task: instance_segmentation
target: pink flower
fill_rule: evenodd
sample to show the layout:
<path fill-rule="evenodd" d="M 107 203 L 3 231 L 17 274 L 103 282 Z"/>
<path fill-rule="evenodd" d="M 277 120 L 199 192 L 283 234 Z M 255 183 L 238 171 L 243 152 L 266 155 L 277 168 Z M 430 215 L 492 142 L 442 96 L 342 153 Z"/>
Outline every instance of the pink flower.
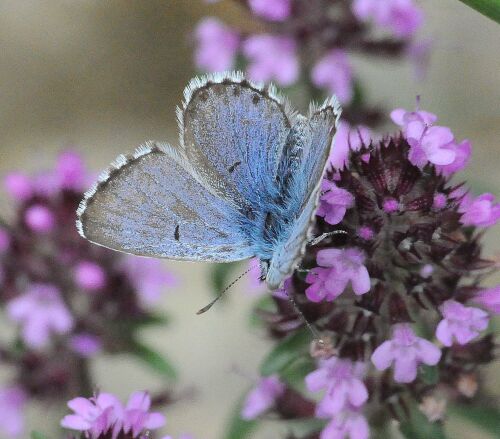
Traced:
<path fill-rule="evenodd" d="M 356 295 L 361 295 L 367 293 L 370 289 L 370 280 L 368 271 L 364 264 L 365 256 L 362 250 L 353 247 L 341 249 L 331 248 L 320 250 L 317 255 L 317 263 L 322 267 L 333 268 L 330 272 L 330 281 L 336 283 L 336 290 L 342 293 L 350 281 L 353 290 Z"/>
<path fill-rule="evenodd" d="M 249 0 L 249 5 L 252 11 L 257 15 L 265 19 L 272 21 L 283 21 L 287 19 L 290 15 L 291 11 L 291 0 Z"/>
<path fill-rule="evenodd" d="M 495 225 L 500 217 L 500 204 L 494 202 L 495 198 L 493 194 L 489 193 L 486 193 L 474 198 L 467 193 L 463 198 L 459 207 L 459 212 L 463 214 L 460 220 L 463 225 L 471 225 L 479 227 L 489 227 Z"/>
<path fill-rule="evenodd" d="M 387 370 L 394 362 L 394 378 L 396 382 L 407 383 L 414 381 L 417 375 L 417 368 L 420 363 L 428 365 L 436 365 L 439 361 L 441 357 L 441 352 L 439 348 L 427 340 L 416 336 L 410 325 L 405 323 L 394 325 L 392 339 L 384 342 L 373 352 L 371 359 L 373 363 L 378 370 Z"/>
<path fill-rule="evenodd" d="M 313 302 L 320 302 L 324 300 L 332 301 L 342 293 L 343 291 L 334 280 L 334 276 L 330 276 L 333 270 L 330 268 L 315 267 L 309 271 L 306 277 L 306 282 L 310 285 L 305 292 L 308 299 Z"/>
<path fill-rule="evenodd" d="M 132 393 L 125 408 L 115 395 L 107 393 L 100 393 L 96 397 L 88 398 L 78 397 L 69 401 L 68 406 L 74 413 L 63 418 L 61 422 L 62 427 L 83 432 L 91 439 L 96 439 L 109 432 L 111 439 L 123 436 L 139 439 L 145 431 L 157 429 L 165 425 L 165 419 L 163 415 L 155 412 L 150 413 L 151 398 L 147 392 L 140 391 Z"/>
<path fill-rule="evenodd" d="M 333 146 L 330 155 L 329 160 L 332 166 L 336 169 L 342 169 L 347 165 L 348 161 L 349 153 L 351 150 L 356 151 L 360 149 L 362 145 L 369 145 L 371 140 L 371 133 L 369 129 L 363 126 L 359 126 L 352 129 L 346 121 L 341 120 L 338 126 L 337 132 L 333 141 Z"/>
<path fill-rule="evenodd" d="M 239 45 L 239 34 L 214 17 L 207 17 L 200 21 L 197 26 L 195 32 L 195 36 L 197 43 L 195 54 L 195 63 L 198 68 L 211 72 L 217 72 L 232 69 L 234 61 Z"/>
<path fill-rule="evenodd" d="M 13 172 L 6 175 L 4 181 L 4 185 L 6 190 L 11 197 L 19 201 L 24 201 L 30 198 L 33 194 L 33 185 L 31 179 L 27 176 L 19 172 Z"/>
<path fill-rule="evenodd" d="M 76 353 L 85 358 L 89 358 L 94 356 L 102 350 L 102 344 L 98 337 L 88 333 L 81 333 L 73 335 L 69 342 L 70 348 Z"/>
<path fill-rule="evenodd" d="M 365 372 L 365 365 L 359 362 L 355 363 L 350 360 L 333 357 L 321 362 L 318 369 L 308 374 L 305 378 L 305 382 L 309 391 L 317 392 L 325 388 L 326 392 L 324 397 L 318 406 L 317 410 L 320 417 L 332 416 L 339 413 L 350 406 L 356 407 L 360 407 L 368 400 L 368 392 L 365 385 L 362 380 Z"/>
<path fill-rule="evenodd" d="M 59 334 L 64 334 L 70 331 L 73 326 L 74 320 L 72 316 L 61 298 L 59 289 L 53 285 L 47 284 L 34 284 L 29 287 L 28 291 L 20 296 L 13 299 L 7 304 L 7 313 L 10 319 L 19 323 L 22 325 L 22 338 L 27 345 L 33 348 L 43 348 L 48 342 L 52 333 Z"/>
<path fill-rule="evenodd" d="M 90 398 L 78 397 L 71 400 L 66 404 L 75 414 L 66 415 L 61 421 L 61 426 L 65 428 L 84 432 L 88 435 L 90 439 L 97 439 L 102 434 L 104 434 L 113 429 L 113 437 L 115 438 L 121 428 L 121 423 L 123 415 L 123 407 L 119 400 L 113 395 L 108 393 L 101 393 L 94 397 Z"/>
<path fill-rule="evenodd" d="M 350 409 L 351 410 L 346 410 L 334 416 L 332 420 L 327 425 L 320 434 L 320 439 L 344 439 L 348 438 L 353 439 L 368 439 L 370 435 L 368 422 L 364 416 L 356 410 Z"/>
<path fill-rule="evenodd" d="M 489 317 L 487 313 L 480 309 L 472 307 L 467 307 L 460 303 L 454 300 L 448 300 L 441 305 L 440 310 L 443 316 L 443 320 L 438 325 L 436 331 L 436 337 L 446 346 L 452 346 L 454 337 L 458 344 L 465 345 L 474 339 L 479 333 L 487 328 L 489 321 Z"/>
<path fill-rule="evenodd" d="M 352 100 L 353 94 L 352 73 L 352 69 L 346 52 L 340 49 L 332 50 L 315 64 L 311 72 L 311 79 L 314 85 L 321 88 L 325 88 L 330 94 L 336 95 L 341 103 L 348 103 Z"/>
<path fill-rule="evenodd" d="M 142 391 L 132 393 L 125 408 L 122 423 L 122 430 L 126 433 L 132 432 L 133 437 L 144 431 L 157 429 L 165 425 L 165 417 L 161 414 L 156 412 L 150 413 L 151 399 L 148 393 L 143 391 Z"/>
<path fill-rule="evenodd" d="M 464 169 L 468 164 L 470 160 L 471 154 L 472 149 L 470 141 L 465 140 L 458 144 L 453 142 L 444 148 L 450 149 L 455 152 L 455 157 L 454 161 L 447 165 L 440 166 L 436 165 L 436 169 L 444 176 L 450 176 L 455 173 L 459 171 Z"/>
<path fill-rule="evenodd" d="M 163 262 L 158 259 L 129 256 L 124 259 L 123 267 L 128 278 L 135 288 L 138 299 L 141 305 L 145 307 L 151 307 L 158 303 L 166 289 L 175 287 L 179 282 L 174 275 L 166 269 Z"/>
<path fill-rule="evenodd" d="M 12 438 L 21 436 L 24 430 L 24 411 L 27 397 L 24 391 L 19 387 L 12 386 L 0 389 L 0 432 L 2 432 L 8 437 Z"/>
<path fill-rule="evenodd" d="M 451 166 L 450 170 L 454 168 L 454 162 L 458 161 L 456 166 L 460 166 L 461 158 L 457 159 L 457 147 L 454 143 L 454 136 L 450 129 L 446 127 L 436 126 L 431 125 L 438 119 L 434 114 L 423 111 L 408 112 L 402 109 L 397 109 L 391 112 L 391 117 L 394 122 L 402 127 L 402 130 L 410 146 L 409 159 L 411 163 L 422 169 L 429 162 L 435 165 L 442 166 Z"/>
<path fill-rule="evenodd" d="M 372 21 L 380 27 L 390 29 L 395 36 L 400 37 L 408 37 L 415 33 L 421 25 L 423 21 L 423 12 L 417 6 L 413 0 L 355 0 L 352 7 L 354 13 L 358 19 L 365 21 Z"/>
<path fill-rule="evenodd" d="M 354 204 L 354 196 L 346 190 L 338 187 L 332 182 L 326 179 L 323 179 L 322 184 L 322 194 L 320 198 L 320 204 L 316 212 L 316 216 L 324 217 L 325 221 L 331 225 L 335 225 L 340 223 L 344 217 L 348 208 L 351 208 Z"/>
<path fill-rule="evenodd" d="M 49 208 L 40 204 L 35 204 L 28 208 L 25 213 L 25 220 L 26 224 L 32 231 L 40 233 L 48 233 L 54 228 L 55 224 L 55 219 L 53 214 Z"/>
<path fill-rule="evenodd" d="M 249 420 L 254 419 L 272 407 L 278 397 L 279 398 L 285 392 L 285 386 L 279 379 L 277 375 L 267 377 L 263 378 L 262 377 L 256 387 L 249 393 L 244 403 L 241 415 L 243 419 Z"/>
<path fill-rule="evenodd" d="M 92 291 L 96 291 L 102 289 L 106 284 L 106 275 L 103 268 L 95 262 L 89 261 L 81 261 L 75 268 L 75 273 L 74 275 L 76 284 L 81 288 L 85 290 Z"/>
<path fill-rule="evenodd" d="M 477 293 L 473 300 L 477 303 L 485 307 L 492 312 L 496 314 L 500 314 L 500 285 L 493 286 L 495 287 L 482 290 Z"/>
<path fill-rule="evenodd" d="M 86 170 L 82 159 L 80 155 L 74 151 L 64 151 L 59 156 L 57 160 L 56 171 L 55 171 L 60 188 L 69 190 L 80 191 L 84 188 L 86 181 Z"/>
<path fill-rule="evenodd" d="M 299 73 L 299 65 L 296 53 L 296 43 L 292 38 L 262 34 L 249 37 L 243 42 L 243 52 L 248 59 L 250 63 L 247 69 L 247 73 L 252 80 L 266 82 L 274 80 L 280 85 L 284 86 L 288 86 L 292 84 L 297 80 Z"/>

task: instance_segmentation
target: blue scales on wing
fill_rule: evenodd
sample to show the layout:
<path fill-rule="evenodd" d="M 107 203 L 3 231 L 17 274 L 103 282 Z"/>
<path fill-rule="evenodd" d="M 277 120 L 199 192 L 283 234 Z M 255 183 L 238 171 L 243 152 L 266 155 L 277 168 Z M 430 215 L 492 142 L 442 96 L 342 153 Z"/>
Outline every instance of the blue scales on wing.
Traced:
<path fill-rule="evenodd" d="M 131 157 L 120 156 L 107 172 L 103 174 L 96 186 L 87 193 L 78 210 L 79 219 L 77 224 L 81 234 L 91 241 L 113 249 L 133 254 L 184 260 L 224 262 L 245 259 L 252 256 L 249 243 L 238 220 L 246 221 L 232 206 L 209 192 L 189 173 L 189 167 L 171 146 L 150 142 L 139 148 Z"/>

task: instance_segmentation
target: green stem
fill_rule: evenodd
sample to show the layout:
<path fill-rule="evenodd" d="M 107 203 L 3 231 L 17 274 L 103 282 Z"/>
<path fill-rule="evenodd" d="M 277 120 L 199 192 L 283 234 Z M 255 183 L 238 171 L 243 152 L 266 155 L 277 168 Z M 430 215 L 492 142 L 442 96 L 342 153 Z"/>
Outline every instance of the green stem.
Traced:
<path fill-rule="evenodd" d="M 500 24 L 500 0 L 460 0 L 465 4 L 475 9 L 484 15 L 490 18 Z"/>

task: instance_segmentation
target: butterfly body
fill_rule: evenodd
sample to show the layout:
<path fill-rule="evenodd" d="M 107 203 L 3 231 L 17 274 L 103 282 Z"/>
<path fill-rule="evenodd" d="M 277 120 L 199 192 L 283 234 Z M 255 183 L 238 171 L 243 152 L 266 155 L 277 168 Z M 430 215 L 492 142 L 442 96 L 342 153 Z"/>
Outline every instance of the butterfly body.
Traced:
<path fill-rule="evenodd" d="M 98 244 L 117 250 L 139 255 L 196 261 L 227 262 L 256 257 L 261 261 L 263 273 L 270 288 L 278 287 L 300 259 L 318 200 L 320 180 L 325 168 L 339 111 L 335 100 L 328 101 L 320 108 L 311 108 L 309 118 L 299 115 L 272 89 L 250 83 L 240 74 L 232 73 L 193 80 L 184 93 L 185 103 L 177 112 L 180 129 L 179 147 L 149 141 L 130 156 L 120 156 L 87 193 L 78 210 L 77 226 L 81 235 Z"/>

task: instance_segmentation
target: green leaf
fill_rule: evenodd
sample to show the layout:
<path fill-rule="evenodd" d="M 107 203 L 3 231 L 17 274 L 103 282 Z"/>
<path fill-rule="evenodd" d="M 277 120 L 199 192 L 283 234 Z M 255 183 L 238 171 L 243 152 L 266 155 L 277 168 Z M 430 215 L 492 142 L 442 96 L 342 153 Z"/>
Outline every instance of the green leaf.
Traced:
<path fill-rule="evenodd" d="M 500 24 L 500 0 L 461 0 L 462 2 Z"/>
<path fill-rule="evenodd" d="M 483 430 L 490 433 L 494 437 L 498 437 L 500 430 L 500 408 L 467 405 L 463 404 L 464 405 L 455 405 L 449 408 L 449 412 L 453 415 L 460 417 L 472 423 Z"/>
<path fill-rule="evenodd" d="M 411 418 L 406 420 L 401 423 L 400 428 L 401 433 L 408 439 L 446 439 L 445 433 L 442 425 L 436 422 L 434 423 L 429 422 L 423 413 L 416 409 L 411 412 Z"/>
<path fill-rule="evenodd" d="M 212 291 L 215 296 L 218 296 L 234 279 L 232 278 L 234 269 L 238 266 L 238 263 L 221 263 L 213 265 L 210 276 Z"/>
<path fill-rule="evenodd" d="M 144 344 L 139 341 L 135 340 L 131 349 L 130 353 L 147 365 L 153 370 L 165 377 L 172 380 L 177 378 L 177 372 L 168 360 L 161 354 L 157 352 L 148 346 Z"/>
<path fill-rule="evenodd" d="M 41 433 L 36 431 L 32 431 L 30 436 L 31 438 L 32 439 L 49 439 L 45 435 Z"/>
<path fill-rule="evenodd" d="M 267 356 L 261 366 L 260 371 L 263 376 L 268 376 L 276 373 L 280 373 L 286 367 L 292 363 L 298 357 L 308 352 L 309 347 L 312 337 L 307 328 L 304 328 L 299 331 L 290 335 L 280 342 Z"/>
<path fill-rule="evenodd" d="M 259 310 L 270 311 L 272 312 L 276 310 L 276 305 L 272 298 L 271 294 L 266 294 L 258 299 L 254 305 L 251 313 L 249 318 L 249 322 L 251 327 L 257 327 L 262 326 L 262 320 L 258 313 Z"/>
<path fill-rule="evenodd" d="M 316 369 L 315 363 L 310 356 L 301 356 L 293 361 L 282 370 L 279 376 L 290 386 L 301 393 L 305 391 L 305 376 L 311 372 Z"/>
<path fill-rule="evenodd" d="M 235 409 L 232 414 L 229 423 L 228 427 L 224 436 L 224 439 L 243 439 L 250 438 L 252 434 L 256 428 L 258 424 L 258 420 L 245 420 L 241 418 L 241 412 L 246 395 L 236 404 Z"/>
<path fill-rule="evenodd" d="M 439 371 L 438 367 L 434 366 L 423 365 L 420 369 L 420 376 L 424 382 L 425 384 L 432 385 L 437 384 L 439 380 Z"/>

